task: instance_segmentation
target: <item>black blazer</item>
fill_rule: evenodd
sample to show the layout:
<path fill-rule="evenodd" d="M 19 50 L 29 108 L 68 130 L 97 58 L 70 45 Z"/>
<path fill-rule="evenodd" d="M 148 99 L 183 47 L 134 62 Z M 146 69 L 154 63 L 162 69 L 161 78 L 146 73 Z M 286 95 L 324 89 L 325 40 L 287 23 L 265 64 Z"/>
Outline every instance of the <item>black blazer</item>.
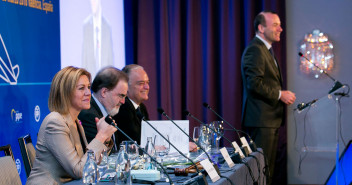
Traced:
<path fill-rule="evenodd" d="M 276 66 L 274 59 L 265 45 L 261 40 L 255 37 L 246 48 L 242 56 L 241 67 L 243 86 L 242 122 L 243 125 L 249 127 L 264 127 L 279 128 L 283 121 L 284 104 L 278 99 L 280 90 L 282 89 L 282 80 L 279 66 Z"/>
<path fill-rule="evenodd" d="M 92 97 L 90 102 L 91 106 L 90 109 L 86 110 L 82 110 L 78 116 L 78 118 L 81 122 L 85 132 L 86 138 L 89 144 L 93 139 L 94 139 L 97 133 L 97 129 L 95 121 L 95 117 L 98 117 L 99 119 L 103 117 L 103 115 L 99 107 L 95 101 L 93 97 Z"/>
<path fill-rule="evenodd" d="M 125 133 L 139 144 L 140 144 L 141 136 L 141 121 L 142 121 L 138 116 L 136 111 L 131 101 L 127 96 L 124 104 L 120 107 L 119 113 L 112 118 L 116 121 L 118 127 L 125 132 Z M 142 113 L 145 119 L 149 121 L 149 116 L 145 105 L 143 103 L 139 105 Z M 122 142 L 120 141 L 128 140 L 121 132 L 117 131 L 117 141 L 116 143 L 118 147 L 120 143 Z"/>

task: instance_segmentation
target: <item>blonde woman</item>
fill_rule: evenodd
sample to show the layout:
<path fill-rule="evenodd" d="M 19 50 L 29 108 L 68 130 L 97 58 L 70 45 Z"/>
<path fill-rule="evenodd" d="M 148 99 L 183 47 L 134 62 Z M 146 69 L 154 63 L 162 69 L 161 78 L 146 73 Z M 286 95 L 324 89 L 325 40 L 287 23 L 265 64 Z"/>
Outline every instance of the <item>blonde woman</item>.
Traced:
<path fill-rule="evenodd" d="M 111 143 L 110 138 L 117 129 L 109 125 L 104 121 L 104 117 L 100 119 L 95 118 L 98 132 L 96 136 L 88 145 L 84 131 L 77 117 L 81 110 L 90 108 L 91 90 L 90 92 L 91 80 L 91 74 L 84 69 L 70 66 L 59 71 L 54 77 L 51 85 L 48 104 L 51 112 L 43 121 L 38 134 L 36 149 L 36 158 L 29 177 L 26 184 L 61 184 L 70 180 L 82 178 L 82 171 L 87 158 L 86 150 L 93 150 L 96 154 L 100 154 L 104 149 L 106 150 L 112 145 L 106 146 L 106 143 Z"/>

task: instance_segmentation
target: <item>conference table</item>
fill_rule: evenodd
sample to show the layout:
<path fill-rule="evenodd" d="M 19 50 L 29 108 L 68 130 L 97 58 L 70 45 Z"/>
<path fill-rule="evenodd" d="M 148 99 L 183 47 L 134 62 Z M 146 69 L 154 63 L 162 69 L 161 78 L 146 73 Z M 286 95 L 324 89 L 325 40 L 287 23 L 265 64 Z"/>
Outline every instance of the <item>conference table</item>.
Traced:
<path fill-rule="evenodd" d="M 265 161 L 262 150 L 259 147 L 257 152 L 252 152 L 249 156 L 242 159 L 242 163 L 235 164 L 231 169 L 226 163 L 227 162 L 220 164 L 219 168 L 221 176 L 219 180 L 213 183 L 209 177 L 209 176 L 206 177 L 208 184 L 213 185 L 246 185 L 244 184 L 253 185 L 255 181 L 260 185 L 266 185 L 266 178 L 264 173 Z M 191 179 L 190 175 L 186 176 L 176 176 L 170 173 L 170 176 L 174 184 L 183 184 L 186 180 Z M 83 181 L 81 180 L 75 180 L 64 184 L 66 185 L 84 185 Z M 112 182 L 99 182 L 99 184 L 104 185 L 113 185 L 116 183 Z M 156 182 L 155 185 L 166 185 L 171 183 L 163 181 L 164 182 Z M 140 184 L 138 183 L 132 183 L 135 184 Z"/>

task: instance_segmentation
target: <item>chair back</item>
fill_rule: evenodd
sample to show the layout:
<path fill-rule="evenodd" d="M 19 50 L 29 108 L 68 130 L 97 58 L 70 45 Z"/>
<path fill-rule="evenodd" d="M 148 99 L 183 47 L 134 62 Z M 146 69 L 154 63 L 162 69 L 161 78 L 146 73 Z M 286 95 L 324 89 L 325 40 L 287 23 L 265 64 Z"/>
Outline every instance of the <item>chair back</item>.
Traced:
<path fill-rule="evenodd" d="M 12 152 L 11 145 L 9 144 L 5 146 L 0 146 L 0 151 L 4 152 L 4 155 L 7 156 L 11 156 L 13 159 L 14 161 L 14 157 Z"/>
<path fill-rule="evenodd" d="M 22 137 L 18 138 L 18 140 L 20 147 L 22 157 L 26 173 L 27 177 L 29 176 L 35 159 L 36 152 L 31 139 L 30 135 L 29 134 Z"/>
<path fill-rule="evenodd" d="M 14 161 L 11 156 L 3 156 L 5 157 L 0 157 L 0 171 L 1 169 L 0 178 L 0 184 L 5 184 L 18 185 L 22 185 L 20 177 L 17 170 L 16 165 Z"/>

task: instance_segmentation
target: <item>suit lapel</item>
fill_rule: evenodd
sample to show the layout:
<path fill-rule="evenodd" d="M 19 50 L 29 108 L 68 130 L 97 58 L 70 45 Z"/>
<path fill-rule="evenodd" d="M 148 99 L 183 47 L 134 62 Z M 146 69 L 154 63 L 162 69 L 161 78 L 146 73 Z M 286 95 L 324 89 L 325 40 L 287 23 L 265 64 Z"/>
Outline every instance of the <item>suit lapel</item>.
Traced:
<path fill-rule="evenodd" d="M 126 100 L 128 100 L 124 103 L 128 103 L 127 104 L 129 108 L 129 109 L 133 110 L 133 115 L 134 119 L 138 120 L 136 123 L 140 126 L 141 125 L 141 121 L 137 115 L 136 109 L 135 108 L 133 104 L 129 98 L 127 96 Z"/>
<path fill-rule="evenodd" d="M 78 132 L 80 132 L 78 128 L 78 125 L 80 124 L 76 124 L 76 122 L 72 120 L 71 116 L 69 114 L 64 116 L 66 123 L 68 126 L 70 131 L 70 135 L 71 141 L 74 145 L 77 152 L 79 156 L 83 156 L 84 154 L 84 152 L 81 144 L 80 137 Z M 83 132 L 84 134 L 84 131 Z"/>
<path fill-rule="evenodd" d="M 279 80 L 281 85 L 282 85 L 282 81 L 280 68 L 279 63 L 276 57 L 275 56 L 275 60 L 272 56 L 270 52 L 267 48 L 266 46 L 259 38 L 255 37 L 255 43 L 256 41 L 259 46 L 260 44 L 261 49 L 264 52 L 270 67 L 272 68 L 272 72 L 273 70 L 277 76 L 277 77 Z M 277 65 L 276 67 L 275 62 Z M 276 59 L 276 62 L 275 61 Z"/>
<path fill-rule="evenodd" d="M 100 109 L 98 105 L 94 99 L 95 98 L 91 98 L 91 105 L 94 110 L 96 110 L 96 111 L 101 119 L 102 116 L 103 118 L 103 114 Z"/>

